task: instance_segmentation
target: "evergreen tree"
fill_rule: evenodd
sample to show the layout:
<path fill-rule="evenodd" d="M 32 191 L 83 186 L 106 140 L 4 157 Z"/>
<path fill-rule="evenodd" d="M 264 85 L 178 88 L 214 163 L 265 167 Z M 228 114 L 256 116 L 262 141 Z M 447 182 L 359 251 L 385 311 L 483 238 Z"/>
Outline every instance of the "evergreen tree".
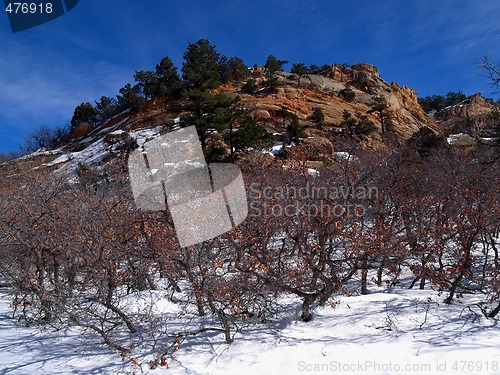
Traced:
<path fill-rule="evenodd" d="M 315 107 L 313 110 L 310 120 L 321 126 L 322 125 L 323 125 L 325 120 L 325 116 L 322 109 L 319 107 Z"/>
<path fill-rule="evenodd" d="M 446 107 L 445 102 L 445 98 L 441 95 L 430 95 L 432 96 L 428 96 L 421 98 L 418 99 L 419 104 L 421 105 L 424 110 L 424 111 L 428 113 L 434 111 L 438 112 L 445 108 Z"/>
<path fill-rule="evenodd" d="M 353 102 L 356 96 L 356 95 L 354 91 L 350 85 L 348 83 L 345 88 L 341 90 L 340 90 L 339 94 L 343 97 L 342 98 L 348 102 Z"/>
<path fill-rule="evenodd" d="M 159 95 L 161 91 L 158 79 L 153 71 L 136 71 L 134 77 L 136 83 L 140 93 L 144 96 L 146 100 L 150 100 L 155 96 Z"/>
<path fill-rule="evenodd" d="M 274 139 L 272 133 L 268 132 L 263 126 L 258 124 L 256 120 L 251 116 L 246 108 L 239 102 L 239 98 L 237 98 L 230 107 L 227 107 L 218 112 L 220 119 L 226 126 L 227 130 L 225 140 L 230 150 L 231 159 L 234 160 L 234 154 L 240 152 L 249 147 L 265 147 L 272 143 Z"/>
<path fill-rule="evenodd" d="M 160 63 L 156 65 L 156 77 L 158 81 L 159 85 L 159 91 L 157 94 L 163 96 L 177 98 L 179 97 L 180 87 L 181 82 L 178 74 L 177 69 L 169 57 L 163 57 L 160 62 Z"/>
<path fill-rule="evenodd" d="M 117 100 L 114 98 L 102 96 L 100 100 L 95 102 L 96 103 L 95 107 L 96 115 L 96 124 L 102 124 L 113 117 L 113 116 L 117 114 Z"/>
<path fill-rule="evenodd" d="M 428 127 L 422 127 L 407 141 L 407 145 L 411 148 L 415 149 L 420 155 L 425 157 L 430 155 L 432 152 L 434 150 L 447 147 L 446 137 L 437 134 Z"/>
<path fill-rule="evenodd" d="M 240 152 L 250 147 L 258 147 L 263 148 L 272 145 L 274 138 L 271 132 L 270 132 L 263 126 L 257 123 L 255 119 L 250 116 L 245 116 L 235 134 L 232 144 L 232 157 L 235 152 Z"/>
<path fill-rule="evenodd" d="M 287 127 L 287 133 L 289 142 L 298 140 L 300 138 L 304 138 L 306 135 L 304 130 L 299 121 L 298 117 L 295 115 L 291 115 L 291 121 L 289 125 Z"/>
<path fill-rule="evenodd" d="M 132 86 L 128 83 L 118 91 L 121 93 L 117 96 L 117 106 L 119 111 L 127 110 L 128 109 L 133 110 L 137 110 L 141 111 L 145 104 L 145 100 L 139 95 L 140 91 L 138 85 Z"/>
<path fill-rule="evenodd" d="M 264 84 L 268 90 L 268 92 L 275 92 L 279 84 L 277 73 L 283 71 L 283 66 L 289 62 L 285 60 L 278 60 L 275 56 L 271 54 L 267 59 L 264 66 L 266 73 Z"/>
<path fill-rule="evenodd" d="M 356 128 L 358 124 L 357 120 L 352 116 L 351 112 L 345 109 L 344 109 L 342 113 L 343 122 L 340 124 L 346 128 L 348 134 L 353 135 L 357 133 L 357 129 Z"/>
<path fill-rule="evenodd" d="M 200 39 L 196 44 L 189 43 L 187 49 L 184 54 L 184 62 L 182 68 L 182 77 L 187 90 L 198 90 L 204 92 L 219 87 L 221 83 L 221 78 L 219 68 L 220 54 L 216 51 L 215 46 L 211 45 L 207 39 Z"/>
<path fill-rule="evenodd" d="M 376 126 L 367 116 L 363 115 L 362 115 L 356 125 L 355 130 L 356 134 L 367 135 L 369 135 L 376 131 L 377 127 Z"/>
<path fill-rule="evenodd" d="M 230 82 L 239 83 L 248 78 L 251 74 L 248 68 L 244 63 L 242 59 L 238 57 L 232 57 L 228 59 L 224 56 L 220 59 L 219 66 L 219 71 L 221 75 L 221 79 L 223 83 L 228 83 Z"/>
<path fill-rule="evenodd" d="M 317 74 L 321 72 L 322 70 L 322 68 L 315 64 L 311 64 L 307 69 L 308 73 L 311 74 Z"/>
<path fill-rule="evenodd" d="M 342 115 L 343 120 L 342 120 L 341 124 L 346 130 L 347 134 L 352 135 L 350 136 L 357 135 L 368 135 L 372 133 L 376 130 L 375 124 L 365 116 L 361 116 L 359 121 L 353 116 L 351 112 L 347 110 L 343 110 Z"/>
<path fill-rule="evenodd" d="M 309 75 L 309 71 L 305 64 L 303 63 L 296 63 L 298 64 L 293 64 L 291 69 L 291 73 L 297 76 L 298 87 L 299 86 L 300 88 L 300 82 L 302 78 Z"/>
<path fill-rule="evenodd" d="M 417 99 L 419 103 L 422 107 L 427 113 L 434 111 L 439 112 L 447 107 L 459 104 L 467 99 L 467 97 L 462 91 L 454 92 L 450 91 L 445 95 L 432 95 Z"/>
<path fill-rule="evenodd" d="M 249 94 L 254 95 L 258 88 L 257 82 L 254 78 L 249 78 L 241 88 L 243 92 Z"/>
<path fill-rule="evenodd" d="M 222 93 L 213 94 L 201 92 L 196 90 L 191 90 L 189 98 L 195 106 L 195 111 L 181 118 L 183 124 L 188 125 L 195 125 L 203 148 L 205 149 L 209 130 L 214 129 L 221 131 L 225 129 L 227 124 L 227 117 L 224 111 L 239 101 L 239 97 L 234 98 Z"/>
<path fill-rule="evenodd" d="M 284 60 L 278 60 L 273 54 L 269 55 L 264 66 L 264 68 L 268 71 L 273 74 L 278 72 L 283 71 L 283 66 L 289 62 L 290 61 Z"/>
<path fill-rule="evenodd" d="M 387 103 L 386 99 L 380 96 L 376 96 L 372 98 L 371 107 L 368 113 L 377 113 L 381 124 L 381 128 L 382 134 L 385 134 L 387 130 L 390 130 L 392 123 L 392 114 L 389 108 L 389 104 Z"/>
<path fill-rule="evenodd" d="M 75 108 L 73 116 L 71 120 L 71 125 L 72 129 L 76 128 L 80 123 L 86 122 L 90 124 L 91 126 L 95 126 L 96 122 L 96 112 L 94 108 L 91 103 L 85 102 L 87 103 L 82 103 Z"/>

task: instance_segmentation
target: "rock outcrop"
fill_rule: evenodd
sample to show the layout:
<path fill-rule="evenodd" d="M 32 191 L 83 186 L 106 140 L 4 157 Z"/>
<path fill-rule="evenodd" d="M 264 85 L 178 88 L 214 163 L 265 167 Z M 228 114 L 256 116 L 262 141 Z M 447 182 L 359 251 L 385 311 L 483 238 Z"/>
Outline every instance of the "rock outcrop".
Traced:
<path fill-rule="evenodd" d="M 332 65 L 331 70 L 319 75 L 311 75 L 307 78 L 302 78 L 300 86 L 291 74 L 283 72 L 280 76 L 281 85 L 276 93 L 265 96 L 254 96 L 242 94 L 242 100 L 259 121 L 269 121 L 278 116 L 283 107 L 305 123 L 313 113 L 314 108 L 320 108 L 324 114 L 326 123 L 333 127 L 342 128 L 342 115 L 344 110 L 349 111 L 356 118 L 364 117 L 373 122 L 376 126 L 381 127 L 380 120 L 375 114 L 370 112 L 372 100 L 376 96 L 383 97 L 389 105 L 393 120 L 395 134 L 404 139 L 408 139 L 422 127 L 427 127 L 438 133 L 442 131 L 432 117 L 426 114 L 418 102 L 418 97 L 416 91 L 406 86 L 401 87 L 396 83 L 389 84 L 381 78 L 377 67 L 364 63 L 354 64 L 351 68 L 344 65 Z M 353 101 L 347 101 L 340 93 L 349 86 L 356 96 Z"/>
<path fill-rule="evenodd" d="M 495 106 L 483 98 L 482 93 L 476 93 L 463 102 L 459 104 L 449 107 L 440 112 L 440 119 L 443 121 L 447 121 L 453 119 L 462 118 L 466 118 L 469 116 L 475 116 L 491 112 L 495 110 Z"/>

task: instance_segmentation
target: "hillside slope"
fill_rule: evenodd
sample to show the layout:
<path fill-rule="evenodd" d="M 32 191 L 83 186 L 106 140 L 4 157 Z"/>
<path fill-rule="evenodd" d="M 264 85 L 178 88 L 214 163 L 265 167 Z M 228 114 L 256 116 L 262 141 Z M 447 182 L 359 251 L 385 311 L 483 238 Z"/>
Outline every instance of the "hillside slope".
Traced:
<path fill-rule="evenodd" d="M 372 123 L 377 130 L 366 136 L 356 137 L 355 142 L 372 149 L 386 148 L 379 116 L 372 109 L 374 98 L 380 97 L 388 103 L 393 125 L 391 132 L 400 141 L 405 141 L 423 127 L 427 127 L 439 134 L 441 130 L 433 118 L 426 114 L 418 102 L 417 94 L 412 88 L 384 81 L 375 66 L 362 63 L 350 67 L 333 65 L 330 70 L 319 74 L 311 74 L 301 78 L 300 83 L 294 74 L 282 72 L 278 74 L 279 85 L 274 93 L 264 94 L 257 92 L 253 94 L 244 93 L 242 89 L 243 83 L 238 85 L 233 84 L 225 85 L 214 91 L 240 97 L 242 103 L 257 121 L 273 132 L 279 141 L 279 135 L 287 132 L 282 116 L 283 109 L 296 116 L 309 139 L 320 138 L 319 143 L 332 142 L 337 147 L 350 137 L 345 125 L 343 116 L 347 110 L 354 119 Z M 190 112 L 189 103 L 184 100 L 167 100 L 160 98 L 153 98 L 142 111 L 126 111 L 94 129 L 83 127 L 75 129 L 72 138 L 53 151 L 42 150 L 15 162 L 17 169 L 24 169 L 20 165 L 28 164 L 31 168 L 41 164 L 51 167 L 57 166 L 72 169 L 80 163 L 90 165 L 97 165 L 117 157 L 124 157 L 134 148 L 162 133 L 170 131 L 179 117 Z M 324 115 L 324 126 L 319 126 L 311 120 L 314 110 L 319 108 Z M 347 100 L 342 94 L 345 89 L 353 91 L 353 100 Z M 253 70 L 253 75 L 257 82 L 263 81 L 262 72 Z M 326 153 L 320 152 L 323 158 L 334 158 L 332 146 Z M 12 169 L 12 163 L 7 163 L 7 170 Z M 336 152 L 343 152 L 342 145 Z M 309 140 L 309 144 L 316 142 Z"/>

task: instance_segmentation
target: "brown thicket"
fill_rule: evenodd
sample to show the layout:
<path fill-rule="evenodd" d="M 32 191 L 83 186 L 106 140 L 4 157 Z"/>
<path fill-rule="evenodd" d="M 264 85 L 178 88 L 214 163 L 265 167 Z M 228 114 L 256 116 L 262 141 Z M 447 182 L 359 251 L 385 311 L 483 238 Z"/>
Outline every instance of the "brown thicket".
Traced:
<path fill-rule="evenodd" d="M 76 177 L 40 170 L 3 178 L 0 182 L 0 273 L 10 287 L 15 316 L 29 324 L 77 325 L 98 334 L 107 345 L 126 353 L 139 342 L 152 338 L 151 322 L 159 319 L 149 307 L 130 304 L 130 296 L 147 291 L 167 291 L 172 302 L 185 305 L 185 312 L 214 320 L 194 332 L 166 332 L 177 344 L 188 336 L 210 330 L 223 333 L 225 341 L 230 342 L 243 325 L 271 319 L 279 308 L 280 297 L 288 293 L 301 301 L 301 320 L 310 321 L 316 308 L 342 293 L 369 293 L 370 285 L 393 286 L 401 283 L 401 272 L 410 270 L 414 280 L 404 287 L 440 288 L 447 304 L 468 293 L 475 293 L 483 299 L 481 306 L 485 315 L 494 318 L 500 311 L 500 265 L 498 235 L 500 218 L 499 165 L 481 163 L 480 159 L 447 150 L 422 156 L 411 150 L 397 149 L 385 154 L 363 153 L 311 172 L 299 164 L 253 157 L 242 162 L 249 202 L 249 217 L 239 227 L 214 240 L 183 249 L 178 246 L 169 212 L 141 212 L 136 209 L 129 188 L 124 165 L 97 169 L 81 166 Z"/>

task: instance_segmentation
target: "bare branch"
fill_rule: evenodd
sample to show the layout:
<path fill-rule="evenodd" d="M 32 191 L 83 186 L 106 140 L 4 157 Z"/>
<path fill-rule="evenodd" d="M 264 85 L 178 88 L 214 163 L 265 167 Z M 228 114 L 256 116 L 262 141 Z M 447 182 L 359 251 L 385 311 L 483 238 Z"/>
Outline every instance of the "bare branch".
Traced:
<path fill-rule="evenodd" d="M 476 61 L 476 64 L 485 72 L 482 75 L 490 80 L 490 84 L 493 88 L 495 93 L 500 92 L 500 64 L 496 64 L 491 61 L 486 54 L 481 60 Z"/>

